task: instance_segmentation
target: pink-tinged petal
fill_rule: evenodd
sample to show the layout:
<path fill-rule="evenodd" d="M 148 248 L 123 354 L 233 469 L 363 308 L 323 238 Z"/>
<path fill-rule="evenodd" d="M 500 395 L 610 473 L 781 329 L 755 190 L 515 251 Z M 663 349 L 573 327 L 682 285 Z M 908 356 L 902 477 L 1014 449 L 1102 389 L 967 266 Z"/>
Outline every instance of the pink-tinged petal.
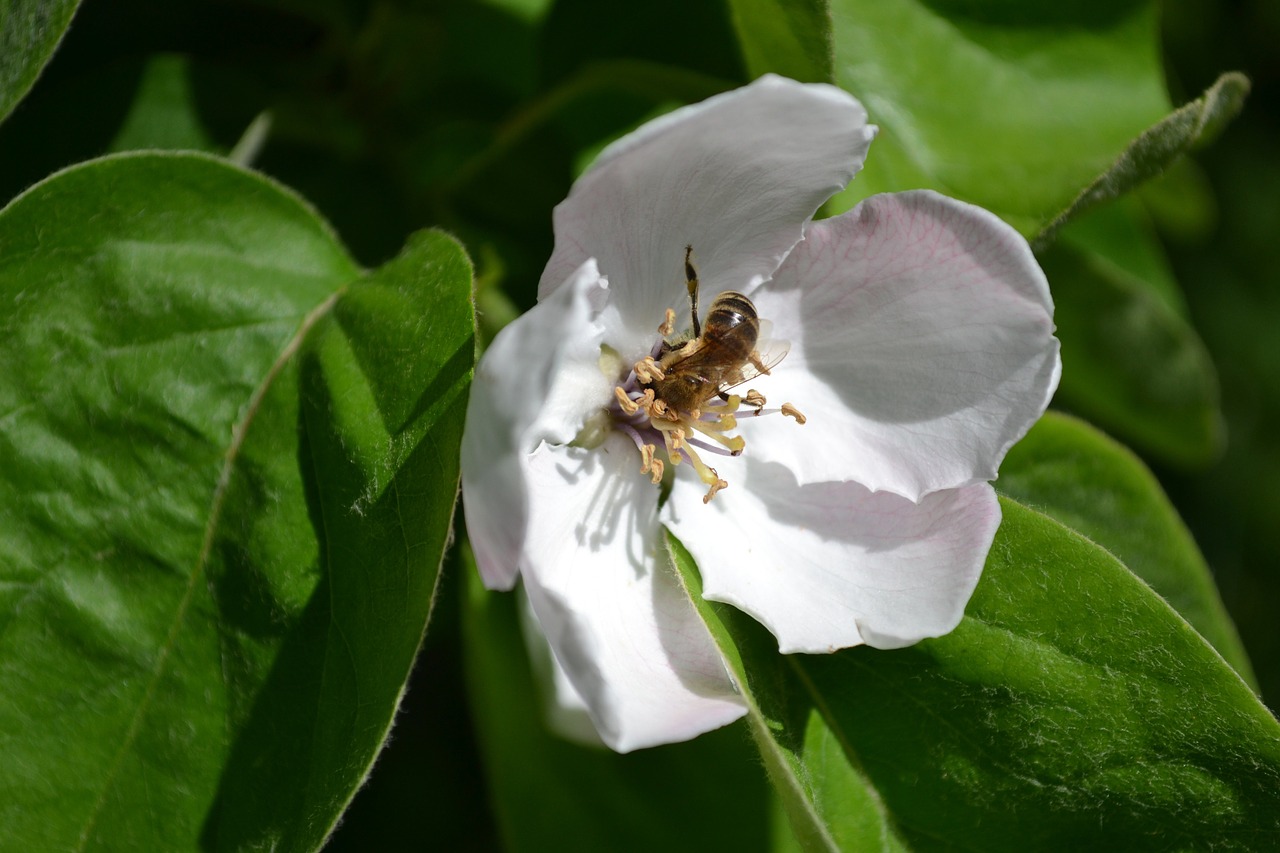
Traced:
<path fill-rule="evenodd" d="M 645 354 L 656 338 L 654 330 L 667 308 L 675 308 L 681 323 L 687 323 L 684 248 L 691 245 L 705 303 L 725 289 L 744 290 L 768 278 L 803 234 L 803 226 L 821 203 L 846 185 L 860 168 L 876 128 L 867 125 L 865 109 L 850 95 L 834 87 L 765 76 L 750 85 L 677 110 L 646 125 L 607 148 L 554 211 L 556 247 L 541 280 L 540 295 L 545 299 L 586 257 L 596 257 L 615 294 L 618 330 L 609 338 L 628 361 Z"/>
<path fill-rule="evenodd" d="M 662 519 L 695 557 L 702 575 L 705 598 L 730 603 L 755 617 L 775 634 L 782 652 L 824 653 L 863 643 L 879 648 L 896 648 L 951 631 L 959 622 L 978 579 L 1001 516 L 994 490 L 985 483 L 930 494 L 918 504 L 896 495 L 871 492 L 854 482 L 799 484 L 781 465 L 750 460 L 707 506 L 700 502 L 705 488 L 694 477 L 678 476 Z"/>
<path fill-rule="evenodd" d="M 604 743 L 620 752 L 687 739 L 729 723 L 746 712 L 709 633 L 677 581 L 665 557 L 657 514 L 658 489 L 639 473 L 640 457 L 631 441 L 616 434 L 595 450 L 544 445 L 529 459 L 530 523 L 521 570 L 531 606 L 558 662 L 585 703 Z"/>
<path fill-rule="evenodd" d="M 594 261 L 587 260 L 554 295 L 502 329 L 480 360 L 471 389 L 461 451 L 463 500 L 467 526 L 481 576 L 490 589 L 511 589 L 516 579 L 528 519 L 527 490 L 520 461 L 543 441 L 568 442 L 574 438 L 588 415 L 607 403 L 612 389 L 597 366 L 602 331 L 594 319 L 607 296 L 606 283 L 600 278 Z"/>
<path fill-rule="evenodd" d="M 933 491 L 994 479 L 1005 453 L 1043 413 L 1058 383 L 1060 362 L 1048 285 L 1025 240 L 990 212 L 926 191 L 871 197 L 847 214 L 812 224 L 803 243 L 795 248 L 773 280 L 752 294 L 761 316 L 773 320 L 776 335 L 791 339 L 791 353 L 760 388 L 775 403 L 790 400 L 809 418 L 802 428 L 780 418 L 751 419 L 743 429 L 750 454 L 787 465 L 803 483 L 851 478 L 876 491 L 885 490 L 914 499 Z"/>

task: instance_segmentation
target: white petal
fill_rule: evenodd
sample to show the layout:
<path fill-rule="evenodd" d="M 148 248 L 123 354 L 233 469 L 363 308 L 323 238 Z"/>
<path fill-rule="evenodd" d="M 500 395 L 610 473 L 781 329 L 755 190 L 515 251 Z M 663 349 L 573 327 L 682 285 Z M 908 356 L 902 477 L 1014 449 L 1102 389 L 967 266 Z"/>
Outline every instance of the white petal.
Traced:
<path fill-rule="evenodd" d="M 639 455 L 628 439 L 615 435 L 597 450 L 544 445 L 529 459 L 530 521 L 522 573 L 532 607 L 561 667 L 586 704 L 602 740 L 617 752 L 685 740 L 742 717 L 745 707 L 708 632 L 674 576 L 662 551 L 661 531 L 656 519 L 658 489 L 639 473 Z"/>
<path fill-rule="evenodd" d="M 743 430 L 751 454 L 787 465 L 803 483 L 847 479 L 914 499 L 935 490 L 994 479 L 1005 453 L 1043 413 L 1058 383 L 1060 362 L 1048 285 L 1025 240 L 997 217 L 979 208 L 926 191 L 871 197 L 845 215 L 813 224 L 772 281 L 751 294 L 762 317 L 772 319 L 776 335 L 792 340 L 791 354 L 759 388 L 776 404 L 788 399 L 809 417 L 803 428 L 779 418 L 752 419 Z"/>
<path fill-rule="evenodd" d="M 479 570 L 488 588 L 509 589 L 514 584 L 526 529 L 528 507 L 519 458 L 532 452 L 541 441 L 568 442 L 574 438 L 588 415 L 608 403 L 611 387 L 597 366 L 603 329 L 594 321 L 608 293 L 593 260 L 587 260 L 561 289 L 502 330 L 480 360 L 471 389 L 461 452 L 464 512 Z"/>
<path fill-rule="evenodd" d="M 573 686 L 567 674 L 557 661 L 533 611 L 527 595 L 521 594 L 520 622 L 523 636 L 539 691 L 548 727 L 565 739 L 587 746 L 604 746 L 593 723 L 585 700 Z"/>
<path fill-rule="evenodd" d="M 651 122 L 607 148 L 554 212 L 556 246 L 539 285 L 543 298 L 588 256 L 597 258 L 616 295 L 618 330 L 609 339 L 629 361 L 646 353 L 655 339 L 654 330 L 667 308 L 674 308 L 683 323 L 686 318 L 684 247 L 691 244 L 705 304 L 725 289 L 743 290 L 769 277 L 802 235 L 804 224 L 822 202 L 846 185 L 860 168 L 876 128 L 867 125 L 865 109 L 850 95 L 834 87 L 765 76 L 750 85 L 683 108 Z"/>
<path fill-rule="evenodd" d="M 700 502 L 705 488 L 693 477 L 678 476 L 662 519 L 697 559 L 707 599 L 729 602 L 755 617 L 775 634 L 782 652 L 826 652 L 863 643 L 879 648 L 896 648 L 951 631 L 959 622 L 978 579 L 1001 516 L 993 488 L 985 483 L 931 494 L 917 504 L 896 495 L 872 492 L 853 482 L 799 485 L 783 466 L 751 460 L 707 506 Z"/>

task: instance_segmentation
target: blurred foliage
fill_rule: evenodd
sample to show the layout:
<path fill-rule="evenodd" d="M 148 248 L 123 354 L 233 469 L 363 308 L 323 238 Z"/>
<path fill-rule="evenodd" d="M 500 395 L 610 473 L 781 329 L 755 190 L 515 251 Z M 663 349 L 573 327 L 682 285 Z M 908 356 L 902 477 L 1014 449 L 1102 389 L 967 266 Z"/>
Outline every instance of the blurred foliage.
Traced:
<path fill-rule="evenodd" d="M 1173 270 L 1186 295 L 1187 309 L 1217 366 L 1226 428 L 1226 450 L 1220 461 L 1199 473 L 1161 469 L 1161 477 L 1212 567 L 1225 602 L 1250 653 L 1265 701 L 1273 708 L 1280 706 L 1280 633 L 1275 624 L 1276 603 L 1280 600 L 1280 365 L 1280 241 L 1280 204 L 1280 56 L 1274 48 L 1280 36 L 1280 6 L 1267 0 L 1196 1 L 1166 6 L 1165 27 L 1171 84 L 1176 92 L 1193 92 L 1208 84 L 1222 67 L 1238 67 L 1252 79 L 1253 93 L 1242 114 L 1211 147 L 1193 156 L 1213 190 L 1216 214 L 1208 227 L 1188 229 L 1160 216 L 1157 205 L 1150 205 L 1165 238 Z"/>

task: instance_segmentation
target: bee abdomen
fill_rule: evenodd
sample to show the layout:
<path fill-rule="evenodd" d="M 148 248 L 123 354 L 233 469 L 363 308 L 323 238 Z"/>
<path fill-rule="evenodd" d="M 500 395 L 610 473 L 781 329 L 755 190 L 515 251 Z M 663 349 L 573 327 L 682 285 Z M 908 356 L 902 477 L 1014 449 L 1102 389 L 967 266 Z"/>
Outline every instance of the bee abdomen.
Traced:
<path fill-rule="evenodd" d="M 705 335 L 715 337 L 724 336 L 739 326 L 748 325 L 754 332 L 758 332 L 759 323 L 756 308 L 749 298 L 737 291 L 726 291 L 719 294 L 712 303 L 704 321 Z M 754 346 L 754 333 L 751 342 Z"/>

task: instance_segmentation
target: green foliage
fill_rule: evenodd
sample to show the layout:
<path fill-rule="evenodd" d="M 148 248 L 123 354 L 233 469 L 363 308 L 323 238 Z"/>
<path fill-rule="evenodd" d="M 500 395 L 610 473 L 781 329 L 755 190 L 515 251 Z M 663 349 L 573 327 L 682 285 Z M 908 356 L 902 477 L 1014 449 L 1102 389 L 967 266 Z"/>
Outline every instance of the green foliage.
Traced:
<path fill-rule="evenodd" d="M 984 206 L 1028 234 L 1034 234 L 1113 161 L 1133 138 L 1168 112 L 1157 40 L 1155 4 L 1138 0 L 1068 4 L 1002 2 L 985 4 L 946 0 L 832 0 L 837 82 L 862 98 L 881 131 L 865 171 L 831 208 L 843 211 L 873 193 L 925 187 Z"/>
<path fill-rule="evenodd" d="M 753 732 L 806 849 L 948 848 L 958 839 L 978 840 L 984 849 L 1057 849 L 1095 844 L 1130 849 L 1246 847 L 1280 832 L 1280 724 L 1199 636 L 1111 554 L 1060 524 L 1013 501 L 1003 500 L 1004 520 L 983 576 L 960 627 L 945 637 L 892 653 L 860 648 L 825 656 L 779 656 L 769 634 L 735 608 L 700 600 L 697 572 L 685 551 L 672 539 L 673 560 L 752 700 Z"/>
<path fill-rule="evenodd" d="M 1208 176 L 1177 158 L 1212 141 L 1248 92 L 1226 35 L 1199 33 L 1208 5 L 1168 7 L 1183 59 L 1224 52 L 1194 73 L 1165 67 L 1156 5 L 1148 0 L 1059 4 L 1005 0 L 743 0 L 601 4 L 588 0 L 251 0 L 240 2 L 9 0 L 0 13 L 0 204 L 0 307 L 0 848 L 9 849 L 419 849 L 427 842 L 525 849 L 1271 848 L 1280 844 L 1280 729 L 1250 688 L 1275 686 L 1274 565 L 1276 360 L 1274 278 L 1274 134 L 1252 137 Z M 765 629 L 731 607 L 701 601 L 697 571 L 673 541 L 674 564 L 747 693 L 748 720 L 690 743 L 619 756 L 550 735 L 511 597 L 482 592 L 465 548 L 452 551 L 457 595 L 437 593 L 454 521 L 459 443 L 476 341 L 470 261 L 451 231 L 478 261 L 475 299 L 486 340 L 530 303 L 550 246 L 550 213 L 594 151 L 649 117 L 771 72 L 843 86 L 862 100 L 881 130 L 860 177 L 823 212 L 839 213 L 872 193 L 927 187 L 988 207 L 1033 239 L 1053 290 L 1065 365 L 1057 404 L 1098 424 L 1159 465 L 1202 470 L 1226 451 L 1226 465 L 1199 479 L 1157 468 L 1179 509 L 1139 458 L 1080 420 L 1051 413 L 1009 454 L 998 482 L 1006 518 L 964 623 L 951 635 L 899 651 L 781 657 Z M 1183 510 L 1237 608 L 1258 678 L 1179 510 Z M 328 838 L 384 747 L 406 688 L 416 703 L 341 829 Z M 1255 8 L 1248 34 L 1267 58 L 1280 24 Z M 1204 95 L 1171 112 L 1166 80 L 1195 91 Z M 270 179 L 209 155 L 133 152 L 197 150 L 260 166 Z M 428 653 L 406 685 L 429 620 Z M 402 794 L 426 777 L 420 805 Z M 1249 111 L 1266 110 L 1263 79 Z M 1187 268 L 1200 288 L 1183 296 Z"/>
<path fill-rule="evenodd" d="M 1149 470 L 1129 451 L 1078 420 L 1051 413 L 1045 416 L 1006 457 L 997 486 L 1001 493 L 1043 513 L 1108 550 L 1170 603 L 1251 685 L 1254 681 L 1250 664 L 1216 591 L 1209 569 L 1181 520 Z"/>
<path fill-rule="evenodd" d="M 437 234 L 415 238 L 396 262 L 363 277 L 324 223 L 296 197 L 258 176 L 203 156 L 150 154 L 109 157 L 55 175 L 0 211 L 3 386 L 3 615 L 0 674 L 6 762 L 0 776 L 5 843 L 29 849 L 108 847 L 237 849 L 266 842 L 281 850 L 317 847 L 362 781 L 386 734 L 426 622 L 434 582 L 451 523 L 463 409 L 474 345 L 467 260 L 455 242 Z"/>
<path fill-rule="evenodd" d="M 805 82 L 834 82 L 834 49 L 832 37 L 830 8 L 826 0 L 804 0 L 800 2 L 780 2 L 776 0 L 730 0 L 730 9 L 750 76 L 771 72 Z"/>
<path fill-rule="evenodd" d="M 0 6 L 0 121 L 4 120 L 33 85 L 64 35 L 79 4 L 79 0 L 9 0 Z"/>
<path fill-rule="evenodd" d="M 1040 250 L 1051 242 L 1059 228 L 1090 209 L 1120 196 L 1161 173 L 1176 159 L 1191 149 L 1213 139 L 1241 109 L 1250 85 L 1248 79 L 1238 72 L 1223 75 L 1199 98 L 1174 111 L 1159 122 L 1141 133 L 1125 150 L 1113 165 L 1089 184 L 1066 210 L 1056 216 L 1035 239 L 1032 246 Z"/>
<path fill-rule="evenodd" d="M 1040 255 L 1040 261 L 1053 286 L 1056 305 L 1055 318 L 1063 348 L 1063 361 L 1073 367 L 1063 377 L 1058 400 L 1162 459 L 1189 467 L 1210 463 L 1221 451 L 1223 437 L 1216 371 L 1201 340 L 1185 316 L 1181 294 L 1163 262 L 1161 250 L 1135 202 L 1097 210 L 1063 228 L 1057 241 Z"/>

